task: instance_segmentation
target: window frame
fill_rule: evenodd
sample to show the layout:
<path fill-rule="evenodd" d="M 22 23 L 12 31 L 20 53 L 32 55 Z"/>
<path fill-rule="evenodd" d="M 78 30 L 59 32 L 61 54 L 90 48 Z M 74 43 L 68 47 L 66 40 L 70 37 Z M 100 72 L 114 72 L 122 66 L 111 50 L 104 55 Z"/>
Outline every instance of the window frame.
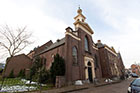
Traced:
<path fill-rule="evenodd" d="M 76 46 L 73 46 L 72 49 L 72 60 L 73 64 L 78 64 L 78 51 Z"/>
<path fill-rule="evenodd" d="M 84 41 L 84 45 L 85 51 L 89 52 L 89 40 L 87 36 L 85 36 Z"/>

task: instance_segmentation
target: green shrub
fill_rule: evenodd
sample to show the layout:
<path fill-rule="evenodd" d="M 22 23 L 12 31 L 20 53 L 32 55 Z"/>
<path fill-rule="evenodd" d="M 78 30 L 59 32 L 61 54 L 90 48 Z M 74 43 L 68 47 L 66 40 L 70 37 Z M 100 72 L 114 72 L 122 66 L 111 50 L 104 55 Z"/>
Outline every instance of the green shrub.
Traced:
<path fill-rule="evenodd" d="M 45 65 L 46 67 L 46 59 L 45 58 L 37 57 L 36 57 L 34 61 L 30 70 L 30 78 L 29 76 L 30 81 L 35 81 L 39 83 L 46 83 L 49 76 L 49 72 L 47 71 Z"/>
<path fill-rule="evenodd" d="M 55 83 L 56 76 L 64 76 L 65 74 L 65 63 L 63 58 L 58 55 L 60 54 L 56 54 L 54 57 L 54 62 L 52 63 L 51 70 L 50 68 L 51 78 L 54 85 Z"/>
<path fill-rule="evenodd" d="M 40 83 L 44 83 L 42 84 L 49 83 L 50 79 L 50 72 L 48 71 L 44 68 L 40 71 L 38 79 L 39 84 Z"/>
<path fill-rule="evenodd" d="M 22 70 L 22 68 L 18 74 L 18 77 L 25 78 L 25 69 Z"/>
<path fill-rule="evenodd" d="M 14 78 L 14 70 L 15 69 L 11 70 L 10 75 L 9 73 L 9 78 Z"/>
<path fill-rule="evenodd" d="M 2 79 L 2 75 L 0 75 L 0 81 L 2 81 L 3 77 Z"/>
<path fill-rule="evenodd" d="M 0 74 L 2 74 L 3 70 L 4 69 L 0 69 Z"/>

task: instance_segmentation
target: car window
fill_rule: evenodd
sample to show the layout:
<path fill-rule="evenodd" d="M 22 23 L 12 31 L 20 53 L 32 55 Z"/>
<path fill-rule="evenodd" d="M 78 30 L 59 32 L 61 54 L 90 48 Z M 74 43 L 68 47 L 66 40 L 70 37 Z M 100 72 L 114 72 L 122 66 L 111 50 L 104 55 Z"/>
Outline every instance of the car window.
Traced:
<path fill-rule="evenodd" d="M 137 79 L 133 81 L 132 85 L 140 86 L 140 79 Z"/>

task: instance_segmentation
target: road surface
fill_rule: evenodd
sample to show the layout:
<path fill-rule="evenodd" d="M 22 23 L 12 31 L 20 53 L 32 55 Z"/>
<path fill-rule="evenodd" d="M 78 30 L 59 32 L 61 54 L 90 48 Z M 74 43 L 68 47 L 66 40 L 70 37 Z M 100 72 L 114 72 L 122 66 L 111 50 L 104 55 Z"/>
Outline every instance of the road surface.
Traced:
<path fill-rule="evenodd" d="M 123 82 L 119 83 L 103 86 L 97 87 L 91 87 L 87 89 L 78 91 L 68 92 L 71 93 L 127 93 L 127 90 L 130 83 L 133 79 L 128 79 L 130 80 L 121 81 Z"/>

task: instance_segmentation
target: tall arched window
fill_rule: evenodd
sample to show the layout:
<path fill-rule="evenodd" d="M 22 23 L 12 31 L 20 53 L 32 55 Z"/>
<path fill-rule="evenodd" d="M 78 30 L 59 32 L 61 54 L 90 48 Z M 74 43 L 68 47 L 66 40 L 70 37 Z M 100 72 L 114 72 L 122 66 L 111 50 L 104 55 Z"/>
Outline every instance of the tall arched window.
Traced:
<path fill-rule="evenodd" d="M 85 38 L 85 51 L 89 51 L 89 45 L 87 35 Z"/>
<path fill-rule="evenodd" d="M 91 62 L 89 61 L 87 65 L 90 66 L 91 66 Z"/>
<path fill-rule="evenodd" d="M 72 49 L 72 54 L 73 60 L 72 58 L 74 64 L 75 62 L 77 65 L 77 48 L 74 46 Z"/>

